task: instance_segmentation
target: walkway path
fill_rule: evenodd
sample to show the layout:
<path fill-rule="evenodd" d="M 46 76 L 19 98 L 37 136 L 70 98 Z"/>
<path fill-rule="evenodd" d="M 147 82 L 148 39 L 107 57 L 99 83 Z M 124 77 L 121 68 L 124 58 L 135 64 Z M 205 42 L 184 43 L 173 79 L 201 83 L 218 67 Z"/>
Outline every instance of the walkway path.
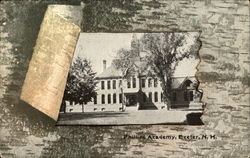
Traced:
<path fill-rule="evenodd" d="M 74 113 L 60 114 L 59 118 L 58 125 L 115 125 L 136 124 L 186 124 L 188 114 L 200 114 L 203 112 L 201 111 L 193 111 L 169 110 L 171 111 L 163 110 L 138 110 L 140 111 L 118 112 L 100 112 L 78 113 Z"/>

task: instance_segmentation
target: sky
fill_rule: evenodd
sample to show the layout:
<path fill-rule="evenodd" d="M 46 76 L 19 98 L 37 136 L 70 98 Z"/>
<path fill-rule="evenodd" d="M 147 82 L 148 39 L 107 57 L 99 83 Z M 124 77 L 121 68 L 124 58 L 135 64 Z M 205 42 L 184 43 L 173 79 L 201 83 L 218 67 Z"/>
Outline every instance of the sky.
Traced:
<path fill-rule="evenodd" d="M 107 60 L 107 67 L 109 67 L 116 54 L 117 51 L 121 48 L 123 48 L 130 49 L 130 45 L 133 34 L 134 33 L 81 33 L 79 37 L 74 55 L 74 58 L 78 56 L 81 57 L 86 58 L 91 62 L 93 70 L 99 74 L 103 71 L 103 60 Z M 196 70 L 195 68 L 199 61 L 198 59 L 184 59 L 184 60 L 180 62 L 176 69 L 174 76 L 176 77 L 193 76 L 195 75 Z M 136 33 L 136 35 L 139 39 L 142 35 L 142 33 Z"/>

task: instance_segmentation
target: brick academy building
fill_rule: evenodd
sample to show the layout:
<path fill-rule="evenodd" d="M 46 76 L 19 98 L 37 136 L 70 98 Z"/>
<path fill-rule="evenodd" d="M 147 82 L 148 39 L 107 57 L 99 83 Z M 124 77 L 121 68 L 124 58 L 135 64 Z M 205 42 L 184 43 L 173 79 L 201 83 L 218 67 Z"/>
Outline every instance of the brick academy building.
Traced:
<path fill-rule="evenodd" d="M 164 104 L 163 99 L 162 88 L 159 80 L 157 77 L 147 76 L 140 68 L 144 66 L 144 62 L 140 60 L 134 62 L 134 73 L 129 77 L 125 77 L 122 75 L 122 71 L 116 68 L 112 65 L 106 69 L 106 62 L 107 61 L 103 60 L 103 72 L 96 77 L 96 80 L 98 80 L 97 89 L 97 96 L 90 102 L 85 105 L 75 105 L 73 106 L 66 102 L 66 112 L 90 112 L 113 111 L 119 111 L 126 110 L 124 111 L 137 110 L 154 110 L 167 109 L 166 105 Z M 172 77 L 172 86 L 171 109 L 203 109 L 201 101 L 202 93 L 197 90 L 198 82 L 194 76 L 187 76 L 183 77 Z"/>

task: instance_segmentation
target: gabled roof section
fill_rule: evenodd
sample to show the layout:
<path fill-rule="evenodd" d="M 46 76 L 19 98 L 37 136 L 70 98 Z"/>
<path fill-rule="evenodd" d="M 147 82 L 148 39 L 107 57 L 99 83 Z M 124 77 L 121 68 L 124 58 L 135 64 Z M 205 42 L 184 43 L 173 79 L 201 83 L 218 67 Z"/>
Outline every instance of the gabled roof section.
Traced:
<path fill-rule="evenodd" d="M 186 77 L 173 77 L 172 80 L 172 88 L 176 89 L 177 88 L 181 88 L 181 87 L 185 82 L 185 81 L 189 80 L 193 83 L 198 81 L 197 80 L 194 76 L 188 76 Z"/>
<path fill-rule="evenodd" d="M 113 65 L 112 65 L 109 67 L 96 77 L 97 79 L 106 78 L 118 78 L 122 77 L 122 71 L 118 69 Z"/>
<path fill-rule="evenodd" d="M 97 79 L 106 78 L 118 78 L 122 77 L 122 71 L 121 69 L 117 69 L 113 64 L 105 70 L 100 74 L 97 77 Z M 146 63 L 141 61 L 140 59 L 136 58 L 134 62 L 134 66 L 133 64 L 135 70 L 138 71 L 138 70 L 143 68 L 146 67 Z"/>
<path fill-rule="evenodd" d="M 179 88 L 179 87 L 185 79 L 185 77 L 174 77 L 176 78 L 172 78 L 172 88 L 177 89 L 175 88 Z"/>

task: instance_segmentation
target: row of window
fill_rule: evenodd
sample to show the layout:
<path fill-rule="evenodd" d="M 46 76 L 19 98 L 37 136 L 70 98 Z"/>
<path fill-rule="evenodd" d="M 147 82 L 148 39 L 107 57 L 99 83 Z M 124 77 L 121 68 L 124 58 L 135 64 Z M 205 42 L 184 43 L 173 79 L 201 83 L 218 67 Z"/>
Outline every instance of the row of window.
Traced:
<path fill-rule="evenodd" d="M 188 91 L 190 92 L 184 91 L 183 93 L 184 101 L 193 101 L 194 97 L 193 91 Z M 143 97 L 143 101 L 146 102 L 152 102 L 152 92 L 149 92 L 148 96 L 148 100 L 147 101 L 147 97 L 144 93 Z M 154 102 L 158 102 L 158 92 L 154 92 Z M 172 97 L 173 101 L 177 101 L 177 93 L 175 92 L 173 92 Z M 161 102 L 163 102 L 163 93 L 161 93 Z"/>
<path fill-rule="evenodd" d="M 158 79 L 157 78 L 151 79 L 153 78 L 148 78 L 148 86 L 146 87 L 154 87 L 152 86 L 157 87 L 158 87 Z M 144 78 L 142 78 L 141 81 L 142 88 L 145 88 L 146 86 L 146 79 Z"/>
<path fill-rule="evenodd" d="M 101 88 L 102 90 L 105 89 L 105 81 L 101 81 Z M 107 81 L 107 89 L 111 89 L 111 81 L 109 81 L 111 80 Z M 116 89 L 116 80 L 113 80 L 112 83 L 113 89 Z M 121 85 L 122 81 L 123 80 L 119 80 L 119 85 Z"/>
<path fill-rule="evenodd" d="M 154 102 L 158 102 L 158 92 L 153 92 L 155 93 L 150 92 L 149 91 L 148 96 L 145 94 L 143 94 L 143 102 L 153 102 L 154 99 Z M 183 92 L 184 100 L 185 101 L 193 101 L 193 91 L 190 91 L 188 96 L 188 92 L 187 91 Z M 117 102 L 117 97 L 116 93 L 114 93 L 112 99 L 113 97 L 112 101 L 113 99 L 112 103 L 114 104 L 118 103 L 122 103 L 122 94 L 119 94 L 119 102 Z M 105 98 L 105 94 L 102 94 L 101 97 L 101 103 L 104 104 L 106 103 Z M 111 104 L 111 94 L 108 94 L 107 97 L 107 104 Z M 173 101 L 177 101 L 177 96 L 176 92 L 173 92 L 172 98 L 173 96 Z M 94 104 L 97 104 L 97 98 L 95 95 L 94 100 Z M 161 102 L 163 102 L 163 93 L 159 94 L 161 95 Z"/>
<path fill-rule="evenodd" d="M 148 94 L 148 98 L 145 93 L 143 96 L 143 102 L 152 102 L 153 100 L 153 93 L 154 95 L 154 102 L 158 102 L 158 92 L 153 92 L 155 93 L 149 92 Z M 105 94 L 102 94 L 101 97 L 101 104 L 111 104 L 111 94 L 108 94 L 107 97 L 107 101 L 106 103 L 106 98 Z M 119 101 L 117 101 L 117 95 L 115 92 L 112 97 L 112 103 L 114 104 L 118 103 L 122 103 L 122 94 L 119 94 Z M 94 97 L 94 104 L 97 104 L 97 99 L 98 98 Z M 163 101 L 163 95 L 161 92 L 161 101 Z"/>
<path fill-rule="evenodd" d="M 127 82 L 127 88 L 131 88 L 131 84 L 132 84 L 132 87 L 135 88 L 136 88 L 136 78 L 133 77 L 131 82 L 131 79 L 128 79 Z"/>
<path fill-rule="evenodd" d="M 115 104 L 117 103 L 117 97 L 115 93 L 114 92 L 112 99 L 113 97 L 113 102 L 112 103 Z M 101 97 L 101 103 L 104 104 L 105 104 L 105 94 L 102 94 Z M 107 97 L 108 97 L 107 100 L 107 104 L 111 104 L 111 98 L 111 94 L 108 94 Z M 119 103 L 122 103 L 122 94 L 119 94 Z"/>
<path fill-rule="evenodd" d="M 153 78 L 148 78 L 148 86 L 146 87 L 158 87 L 158 80 L 157 78 L 151 79 Z M 127 80 L 127 88 L 136 88 L 137 84 L 136 86 L 136 79 L 134 76 L 131 81 L 131 79 L 129 80 Z M 146 79 L 144 78 L 141 79 L 141 84 L 142 88 L 145 88 L 146 86 Z M 115 89 L 116 89 L 116 80 L 112 80 L 112 88 Z M 109 79 L 107 82 L 107 89 L 111 89 L 111 82 Z M 104 90 L 105 88 L 105 81 L 101 81 L 101 89 Z M 122 84 L 122 80 L 119 80 L 119 86 L 123 85 Z"/>

